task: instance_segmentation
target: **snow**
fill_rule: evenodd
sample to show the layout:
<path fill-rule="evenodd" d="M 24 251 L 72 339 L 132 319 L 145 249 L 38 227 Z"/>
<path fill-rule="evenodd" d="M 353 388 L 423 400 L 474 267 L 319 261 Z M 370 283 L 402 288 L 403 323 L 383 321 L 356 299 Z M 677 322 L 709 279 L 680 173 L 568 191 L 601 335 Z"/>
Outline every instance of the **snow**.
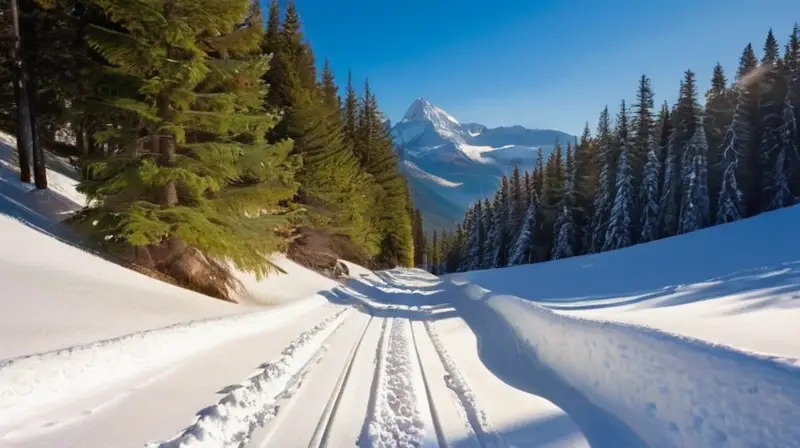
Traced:
<path fill-rule="evenodd" d="M 428 180 L 440 186 L 450 188 L 458 187 L 464 184 L 462 183 L 452 182 L 440 177 L 427 172 L 418 167 L 417 165 L 412 162 L 406 160 L 402 162 L 408 168 L 408 172 L 412 175 L 419 178 Z"/>
<path fill-rule="evenodd" d="M 246 443 L 255 427 L 262 425 L 275 414 L 274 403 L 287 388 L 294 377 L 303 370 L 321 348 L 323 342 L 343 323 L 347 309 L 342 309 L 302 334 L 285 349 L 278 360 L 264 364 L 259 370 L 221 398 L 217 404 L 202 411 L 195 422 L 171 440 L 161 443 L 151 443 L 146 446 L 166 448 L 213 447 L 239 447 Z"/>
<path fill-rule="evenodd" d="M 590 401 L 599 405 L 633 433 L 629 440 L 652 446 L 798 446 L 800 430 L 792 421 L 800 408 L 800 329 L 796 324 L 800 316 L 797 290 L 799 241 L 794 235 L 800 207 L 793 207 L 739 222 L 612 252 L 542 264 L 452 275 L 448 277 L 463 301 L 474 302 L 498 314 L 531 356 Z"/>

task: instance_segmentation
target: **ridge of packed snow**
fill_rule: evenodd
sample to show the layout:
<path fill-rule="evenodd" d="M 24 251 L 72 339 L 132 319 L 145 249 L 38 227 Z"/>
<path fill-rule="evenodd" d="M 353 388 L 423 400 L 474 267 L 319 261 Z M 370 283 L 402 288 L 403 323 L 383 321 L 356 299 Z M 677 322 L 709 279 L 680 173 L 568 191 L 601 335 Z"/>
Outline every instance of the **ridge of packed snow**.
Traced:
<path fill-rule="evenodd" d="M 271 310 L 181 323 L 158 329 L 143 331 L 115 338 L 38 354 L 23 356 L 0 362 L 0 384 L 4 385 L 0 400 L 0 423 L 12 424 L 40 411 L 98 391 L 127 379 L 226 342 L 258 333 L 302 314 L 327 302 L 322 297 L 316 297 Z"/>
<path fill-rule="evenodd" d="M 201 411 L 195 422 L 168 441 L 146 444 L 151 448 L 162 448 L 217 447 L 231 448 L 244 446 L 257 425 L 263 425 L 275 416 L 275 403 L 291 384 L 293 379 L 302 372 L 305 367 L 323 347 L 324 343 L 342 324 L 349 309 L 345 308 L 328 317 L 303 333 L 283 350 L 281 357 L 276 360 L 264 364 L 251 376 L 237 385 L 214 405 Z"/>
<path fill-rule="evenodd" d="M 506 322 L 524 343 L 530 355 L 547 366 L 572 387 L 616 416 L 650 446 L 797 446 L 800 436 L 795 415 L 800 406 L 800 371 L 796 360 L 762 356 L 707 342 L 635 325 L 599 321 L 559 314 L 535 303 L 513 296 L 497 294 L 471 283 L 459 285 L 455 284 L 463 299 L 484 302 Z"/>
<path fill-rule="evenodd" d="M 414 379 L 415 375 L 411 345 L 410 325 L 407 319 L 392 319 L 384 325 L 390 327 L 384 330 L 380 343 L 376 375 L 373 410 L 369 417 L 366 434 L 368 447 L 422 447 L 425 439 L 425 427 L 419 405 L 420 395 L 425 393 L 416 388 Z"/>

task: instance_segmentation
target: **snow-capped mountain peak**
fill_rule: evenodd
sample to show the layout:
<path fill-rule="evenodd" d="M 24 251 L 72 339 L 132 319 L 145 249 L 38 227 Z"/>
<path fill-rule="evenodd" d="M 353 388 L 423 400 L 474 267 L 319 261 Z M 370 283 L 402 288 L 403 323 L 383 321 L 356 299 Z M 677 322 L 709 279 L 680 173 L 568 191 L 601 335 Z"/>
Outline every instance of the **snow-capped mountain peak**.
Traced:
<path fill-rule="evenodd" d="M 428 121 L 435 125 L 458 126 L 460 127 L 460 123 L 452 116 L 442 109 L 434 105 L 423 98 L 419 97 L 410 106 L 403 118 L 402 122 L 419 121 Z"/>

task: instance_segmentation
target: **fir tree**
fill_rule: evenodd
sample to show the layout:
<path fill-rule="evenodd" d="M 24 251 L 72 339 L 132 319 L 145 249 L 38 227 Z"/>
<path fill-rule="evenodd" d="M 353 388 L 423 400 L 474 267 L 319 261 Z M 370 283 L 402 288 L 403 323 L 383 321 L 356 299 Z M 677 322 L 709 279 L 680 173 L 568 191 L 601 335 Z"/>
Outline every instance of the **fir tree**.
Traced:
<path fill-rule="evenodd" d="M 595 144 L 592 139 L 590 129 L 587 121 L 578 144 L 576 147 L 574 180 L 575 184 L 574 193 L 575 199 L 574 216 L 576 239 L 578 246 L 578 253 L 583 254 L 590 250 L 592 234 L 591 227 L 591 219 L 594 213 L 594 200 L 598 193 L 600 168 L 598 163 Z"/>
<path fill-rule="evenodd" d="M 518 166 L 515 164 L 510 181 L 508 202 L 509 210 L 508 235 L 517 235 L 524 217 L 527 205 L 525 186 Z"/>
<path fill-rule="evenodd" d="M 713 72 L 711 87 L 706 94 L 705 126 L 709 148 L 708 160 L 709 170 L 709 190 L 711 194 L 710 199 L 712 206 L 711 215 L 716 216 L 717 195 L 720 190 L 722 175 L 721 167 L 722 159 L 722 146 L 726 129 L 732 118 L 733 113 L 730 95 L 727 85 L 727 81 L 721 64 L 717 63 Z"/>
<path fill-rule="evenodd" d="M 491 268 L 506 267 L 509 250 L 508 246 L 508 237 L 511 233 L 509 227 L 510 221 L 510 185 L 507 177 L 503 176 L 500 188 L 495 196 L 492 211 L 493 212 L 491 229 L 487 239 L 487 246 L 492 252 Z"/>
<path fill-rule="evenodd" d="M 629 156 L 632 151 L 632 146 L 629 133 L 627 111 L 626 105 L 623 100 L 617 120 L 617 125 L 614 145 L 618 147 L 620 153 L 616 176 L 616 194 L 614 200 L 609 224 L 603 247 L 604 251 L 619 249 L 632 245 L 631 234 L 632 230 L 633 194 L 633 173 L 629 161 Z"/>
<path fill-rule="evenodd" d="M 603 250 L 607 228 L 615 195 L 615 176 L 616 162 L 612 146 L 611 125 L 607 106 L 601 113 L 597 133 L 597 153 L 600 163 L 600 170 L 598 192 L 594 204 L 594 214 L 591 227 L 592 233 L 591 252 L 595 253 Z"/>
<path fill-rule="evenodd" d="M 684 150 L 682 167 L 683 187 L 678 233 L 688 233 L 702 228 L 707 225 L 709 217 L 709 200 L 708 196 L 706 156 L 708 149 L 706 136 L 704 128 L 699 122 L 694 135 Z"/>
<path fill-rule="evenodd" d="M 639 191 L 644 175 L 644 167 L 650 147 L 651 137 L 655 130 L 655 125 L 653 120 L 654 96 L 650 79 L 643 74 L 639 82 L 636 96 L 637 100 L 633 108 L 634 119 L 632 124 L 635 134 L 633 144 L 633 149 L 631 161 L 631 165 L 634 175 L 634 190 Z M 638 209 L 635 214 L 635 219 L 641 214 Z"/>
<path fill-rule="evenodd" d="M 465 223 L 468 228 L 465 256 L 459 270 L 462 272 L 480 269 L 483 264 L 484 226 L 484 214 L 482 205 L 482 201 L 477 201 L 470 211 L 472 212 Z"/>
<path fill-rule="evenodd" d="M 736 221 L 744 217 L 744 196 L 740 188 L 739 174 L 740 170 L 739 166 L 742 159 L 742 154 L 746 154 L 750 138 L 750 126 L 747 103 L 747 92 L 742 85 L 738 84 L 733 87 L 737 102 L 732 121 L 727 128 L 723 145 L 722 182 L 718 199 L 716 222 L 720 224 Z"/>
<path fill-rule="evenodd" d="M 658 153 L 659 148 L 656 141 L 655 136 L 651 136 L 647 156 L 647 160 L 644 169 L 644 175 L 639 200 L 641 213 L 640 216 L 641 223 L 639 227 L 641 229 L 638 242 L 643 243 L 649 242 L 655 240 L 659 237 L 659 201 L 660 197 L 659 193 L 661 166 L 660 159 Z"/>
<path fill-rule="evenodd" d="M 782 188 L 788 173 L 776 171 L 780 167 L 783 171 L 786 160 L 785 155 L 778 154 L 781 150 L 781 133 L 783 122 L 783 100 L 786 89 L 785 81 L 782 75 L 783 69 L 779 65 L 779 46 L 770 28 L 766 39 L 762 63 L 763 75 L 757 84 L 759 91 L 759 116 L 758 125 L 759 139 L 756 143 L 756 148 L 758 159 L 754 178 L 755 188 L 760 189 L 761 195 L 758 199 L 758 211 L 771 209 L 773 197 L 785 194 L 775 190 L 775 188 Z"/>
<path fill-rule="evenodd" d="M 539 212 L 538 199 L 534 193 L 531 198 L 519 233 L 514 244 L 511 256 L 509 260 L 509 266 L 532 263 L 534 254 L 534 247 L 538 226 L 538 218 Z"/>
<path fill-rule="evenodd" d="M 571 257 L 575 255 L 573 247 L 574 245 L 574 227 L 572 214 L 570 206 L 564 204 L 555 225 L 556 232 L 555 239 L 551 256 L 553 260 Z"/>
<path fill-rule="evenodd" d="M 264 87 L 259 81 L 267 66 L 266 59 L 253 56 L 261 38 L 260 21 L 247 0 L 206 1 L 174 0 L 172 9 L 143 8 L 121 0 L 94 0 L 116 22 L 124 28 L 124 32 L 96 26 L 89 29 L 87 41 L 115 67 L 106 71 L 104 82 L 124 80 L 126 88 L 116 91 L 126 96 L 99 96 L 93 100 L 99 107 L 136 117 L 137 128 L 118 127 L 117 137 L 140 135 L 120 153 L 92 164 L 80 189 L 94 199 L 91 206 L 80 217 L 91 233 L 109 249 L 135 248 L 138 262 L 188 282 L 205 292 L 226 298 L 227 291 L 214 282 L 212 275 L 225 275 L 224 268 L 211 260 L 229 260 L 236 268 L 264 275 L 271 266 L 266 256 L 285 244 L 278 230 L 287 210 L 282 205 L 295 194 L 297 186 L 292 176 L 297 162 L 289 156 L 291 142 L 265 143 L 263 136 L 278 120 L 263 110 Z M 202 265 L 211 280 L 200 279 L 186 269 Z M 220 280 L 229 288 L 231 281 Z"/>

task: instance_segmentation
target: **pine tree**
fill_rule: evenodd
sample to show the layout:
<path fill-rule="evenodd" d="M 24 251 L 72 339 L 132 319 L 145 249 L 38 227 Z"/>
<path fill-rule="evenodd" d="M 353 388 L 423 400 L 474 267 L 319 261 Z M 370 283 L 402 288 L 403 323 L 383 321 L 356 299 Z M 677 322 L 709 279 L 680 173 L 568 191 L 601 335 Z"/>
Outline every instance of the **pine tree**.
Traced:
<path fill-rule="evenodd" d="M 709 148 L 708 160 L 709 170 L 709 183 L 710 199 L 712 206 L 711 215 L 716 217 L 716 209 L 722 178 L 721 164 L 723 159 L 722 154 L 722 145 L 724 141 L 725 130 L 732 120 L 733 109 L 725 75 L 721 64 L 717 63 L 713 72 L 711 87 L 706 94 L 705 127 L 707 135 Z"/>
<path fill-rule="evenodd" d="M 367 81 L 359 108 L 356 134 L 355 151 L 362 167 L 373 179 L 378 189 L 372 209 L 373 215 L 377 220 L 381 238 L 376 264 L 381 267 L 410 266 L 413 262 L 413 245 L 411 235 L 411 220 L 408 211 L 410 200 L 407 183 L 398 170 L 398 163 L 390 136 L 384 126 L 382 117 L 375 97 L 372 93 Z"/>
<path fill-rule="evenodd" d="M 629 162 L 629 157 L 632 151 L 632 145 L 629 132 L 627 110 L 625 103 L 623 100 L 617 120 L 614 145 L 618 147 L 620 153 L 616 176 L 616 194 L 614 200 L 609 224 L 603 247 L 604 251 L 613 250 L 627 247 L 632 244 L 631 234 L 632 230 L 633 196 L 633 175 L 632 168 Z"/>
<path fill-rule="evenodd" d="M 612 146 L 611 125 L 607 106 L 601 113 L 599 121 L 596 140 L 597 144 L 597 153 L 600 164 L 600 169 L 598 193 L 595 199 L 594 206 L 595 210 L 591 225 L 592 233 L 591 252 L 595 253 L 603 250 L 607 228 L 615 195 L 615 178 L 616 162 Z"/>
<path fill-rule="evenodd" d="M 705 130 L 701 123 L 697 124 L 694 135 L 684 150 L 682 165 L 683 188 L 678 233 L 688 233 L 702 228 L 707 225 L 710 215 L 707 180 L 707 156 L 708 148 Z"/>
<path fill-rule="evenodd" d="M 722 182 L 718 199 L 716 222 L 720 224 L 736 221 L 744 217 L 745 209 L 744 196 L 740 187 L 740 165 L 743 154 L 746 154 L 750 139 L 750 123 L 748 114 L 747 91 L 740 83 L 732 87 L 737 100 L 732 121 L 727 128 L 723 145 Z"/>
<path fill-rule="evenodd" d="M 633 108 L 634 117 L 633 122 L 633 128 L 635 133 L 631 161 L 631 165 L 634 175 L 634 182 L 633 180 L 634 191 L 640 191 L 644 176 L 644 168 L 650 149 L 651 138 L 655 130 L 655 125 L 653 120 L 654 96 L 650 79 L 643 74 L 639 82 L 637 92 L 637 100 Z M 638 222 L 642 212 L 637 206 L 634 215 L 635 222 Z M 636 226 L 638 231 L 638 223 Z"/>
<path fill-rule="evenodd" d="M 510 181 L 510 189 L 508 201 L 509 207 L 508 235 L 517 235 L 524 218 L 527 205 L 525 186 L 519 168 L 519 166 L 515 165 Z"/>
<path fill-rule="evenodd" d="M 651 136 L 648 146 L 647 161 L 644 168 L 644 175 L 639 200 L 641 213 L 640 216 L 640 234 L 637 242 L 644 243 L 656 240 L 659 236 L 659 201 L 660 197 L 659 192 L 661 167 L 660 158 L 658 154 L 659 149 L 656 141 L 655 136 Z"/>
<path fill-rule="evenodd" d="M 495 202 L 490 202 L 488 198 L 485 198 L 483 202 L 483 214 L 482 218 L 483 224 L 483 232 L 482 245 L 481 249 L 482 253 L 480 269 L 488 269 L 493 267 L 495 252 L 495 247 L 493 246 L 494 238 L 495 209 L 494 208 Z"/>
<path fill-rule="evenodd" d="M 766 39 L 762 61 L 763 75 L 758 84 L 759 102 L 759 117 L 758 124 L 759 140 L 756 144 L 758 160 L 758 164 L 756 168 L 758 174 L 754 178 L 756 188 L 760 189 L 761 195 L 758 199 L 758 211 L 768 210 L 772 208 L 773 198 L 783 196 L 785 192 L 780 192 L 775 189 L 781 189 L 788 178 L 786 172 L 782 172 L 786 161 L 785 155 L 778 154 L 781 150 L 781 132 L 783 125 L 783 101 L 787 87 L 783 76 L 782 64 L 779 60 L 779 45 L 770 28 Z M 776 171 L 779 167 L 782 171 Z"/>
<path fill-rule="evenodd" d="M 736 108 L 742 108 L 741 119 L 746 119 L 748 128 L 747 141 L 739 149 L 739 162 L 737 175 L 739 188 L 745 197 L 744 216 L 750 216 L 759 210 L 759 203 L 762 197 L 762 192 L 760 184 L 760 171 L 761 161 L 758 153 L 760 138 L 759 107 L 760 93 L 758 72 L 754 72 L 758 63 L 752 44 L 747 44 L 740 58 L 736 83 L 740 88 L 743 96 L 736 95 Z"/>
<path fill-rule="evenodd" d="M 509 266 L 531 263 L 534 258 L 534 247 L 538 230 L 539 208 L 538 199 L 536 195 L 532 195 L 519 233 L 514 244 L 511 256 L 509 260 Z"/>
<path fill-rule="evenodd" d="M 567 258 L 574 256 L 575 254 L 573 247 L 574 245 L 574 229 L 573 218 L 570 205 L 564 204 L 555 225 L 556 232 L 555 239 L 551 256 L 552 260 Z"/>
<path fill-rule="evenodd" d="M 482 201 L 477 201 L 472 208 L 470 213 L 465 221 L 465 225 L 468 229 L 467 234 L 467 239 L 465 251 L 465 256 L 459 268 L 459 272 L 463 272 L 480 269 L 483 263 L 484 225 L 484 214 L 482 205 Z"/>
<path fill-rule="evenodd" d="M 500 188 L 495 196 L 492 208 L 492 223 L 490 232 L 487 238 L 487 246 L 491 252 L 491 267 L 496 268 L 506 266 L 509 251 L 508 244 L 510 217 L 510 185 L 507 177 L 503 176 L 501 180 L 501 184 Z"/>
<path fill-rule="evenodd" d="M 274 144 L 265 143 L 263 135 L 278 119 L 263 110 L 264 87 L 259 81 L 267 66 L 267 59 L 255 56 L 261 38 L 260 19 L 247 0 L 174 0 L 171 9 L 143 8 L 122 0 L 94 0 L 125 32 L 97 26 L 88 29 L 88 42 L 115 67 L 106 71 L 103 82 L 126 80 L 116 96 L 99 96 L 93 100 L 98 107 L 132 117 L 130 129 L 119 125 L 115 139 L 138 135 L 122 152 L 91 164 L 80 187 L 94 202 L 79 218 L 103 247 L 125 251 L 132 246 L 140 264 L 160 270 L 190 284 L 198 290 L 226 298 L 232 281 L 217 260 L 228 260 L 237 268 L 264 276 L 271 266 L 266 256 L 286 244 L 279 231 L 287 210 L 282 205 L 295 194 L 297 186 L 292 176 L 298 163 L 289 156 L 291 142 L 285 141 Z M 195 273 L 202 269 L 201 279 Z"/>
<path fill-rule="evenodd" d="M 578 144 L 576 147 L 574 180 L 575 184 L 575 206 L 573 210 L 577 245 L 579 254 L 584 254 L 590 251 L 592 234 L 591 223 L 594 212 L 594 200 L 598 193 L 600 168 L 598 163 L 595 144 L 592 139 L 590 130 L 587 122 Z"/>

